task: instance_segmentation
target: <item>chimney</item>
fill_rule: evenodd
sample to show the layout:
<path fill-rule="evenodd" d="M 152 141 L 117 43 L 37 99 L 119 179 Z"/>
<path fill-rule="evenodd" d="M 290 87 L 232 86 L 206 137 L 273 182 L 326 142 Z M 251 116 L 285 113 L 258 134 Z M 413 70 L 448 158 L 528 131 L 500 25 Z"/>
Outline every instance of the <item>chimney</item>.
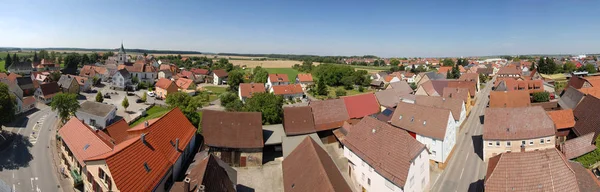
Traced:
<path fill-rule="evenodd" d="M 187 176 L 184 180 L 184 191 L 189 192 L 190 190 L 190 182 L 192 180 L 188 177 Z"/>
<path fill-rule="evenodd" d="M 143 143 L 143 144 L 147 145 L 147 143 L 145 139 L 146 134 L 144 133 L 142 133 L 140 137 L 140 138 Z"/>
<path fill-rule="evenodd" d="M 178 151 L 179 149 L 179 138 L 176 138 L 175 145 L 175 150 Z"/>
<path fill-rule="evenodd" d="M 148 127 L 149 123 L 150 122 L 146 121 L 144 123 L 144 127 Z"/>

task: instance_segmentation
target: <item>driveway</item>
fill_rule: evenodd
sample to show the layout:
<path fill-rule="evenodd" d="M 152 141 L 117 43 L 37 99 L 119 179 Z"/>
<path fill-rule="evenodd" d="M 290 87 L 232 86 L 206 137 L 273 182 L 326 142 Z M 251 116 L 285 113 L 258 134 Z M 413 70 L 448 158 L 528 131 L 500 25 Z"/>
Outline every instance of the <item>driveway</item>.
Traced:
<path fill-rule="evenodd" d="M 278 192 L 283 191 L 283 185 L 282 162 L 280 161 L 272 161 L 260 167 L 233 167 L 237 172 L 237 191 L 248 192 Z"/>
<path fill-rule="evenodd" d="M 487 82 L 486 86 L 476 95 L 477 99 L 475 106 L 471 109 L 471 113 L 465 123 L 463 128 L 459 133 L 455 147 L 455 151 L 451 157 L 445 170 L 434 180 L 432 179 L 430 186 L 432 186 L 431 191 L 437 192 L 454 191 L 483 191 L 483 180 L 485 176 L 487 168 L 487 164 L 482 159 L 483 150 L 482 143 L 483 122 L 481 120 L 484 114 L 489 99 L 488 97 L 495 78 Z"/>

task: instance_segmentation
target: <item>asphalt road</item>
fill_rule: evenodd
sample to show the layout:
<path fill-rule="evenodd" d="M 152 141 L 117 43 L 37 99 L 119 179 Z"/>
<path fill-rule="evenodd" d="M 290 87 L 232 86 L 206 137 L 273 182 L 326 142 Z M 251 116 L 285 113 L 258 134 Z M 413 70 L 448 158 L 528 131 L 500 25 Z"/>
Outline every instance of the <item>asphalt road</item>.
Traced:
<path fill-rule="evenodd" d="M 53 165 L 50 146 L 50 139 L 51 131 L 56 131 L 52 128 L 57 120 L 56 113 L 52 112 L 49 107 L 42 105 L 38 105 L 39 110 L 32 112 L 26 116 L 19 118 L 9 127 L 5 127 L 5 130 L 18 133 L 13 142 L 13 145 L 0 152 L 0 179 L 10 186 L 12 191 L 34 191 L 38 192 L 43 191 L 62 191 L 58 186 L 58 180 L 56 176 L 56 171 Z"/>
<path fill-rule="evenodd" d="M 433 181 L 431 191 L 436 192 L 453 192 L 476 191 L 483 191 L 483 180 L 486 174 L 487 164 L 482 159 L 482 136 L 483 128 L 482 119 L 489 99 L 488 97 L 494 81 L 492 78 L 486 85 L 476 96 L 477 100 L 475 106 L 471 109 L 471 113 L 459 133 L 453 154 L 446 168 L 438 178 L 437 180 Z"/>

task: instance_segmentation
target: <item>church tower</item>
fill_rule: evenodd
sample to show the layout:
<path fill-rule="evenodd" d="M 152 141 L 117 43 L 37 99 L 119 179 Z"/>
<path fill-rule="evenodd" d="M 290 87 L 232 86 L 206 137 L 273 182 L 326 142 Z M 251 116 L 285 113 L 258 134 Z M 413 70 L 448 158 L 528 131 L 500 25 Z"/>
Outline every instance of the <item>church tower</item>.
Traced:
<path fill-rule="evenodd" d="M 123 43 L 122 43 L 117 56 L 118 60 L 118 64 L 123 64 L 127 62 L 127 55 L 124 48 Z"/>

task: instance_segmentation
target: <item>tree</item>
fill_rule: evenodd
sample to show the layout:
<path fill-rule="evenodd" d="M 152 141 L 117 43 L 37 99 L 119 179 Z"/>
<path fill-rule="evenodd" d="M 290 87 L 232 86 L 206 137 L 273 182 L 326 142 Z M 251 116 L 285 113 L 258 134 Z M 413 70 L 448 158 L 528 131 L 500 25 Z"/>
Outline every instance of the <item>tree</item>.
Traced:
<path fill-rule="evenodd" d="M 583 70 L 587 71 L 589 73 L 596 73 L 597 71 L 596 67 L 592 64 L 586 64 L 583 68 Z"/>
<path fill-rule="evenodd" d="M 73 69 L 77 69 L 79 64 L 80 64 L 81 60 L 81 58 L 79 54 L 77 53 L 69 53 L 64 60 L 65 66 L 65 68 Z"/>
<path fill-rule="evenodd" d="M 224 92 L 226 93 L 222 93 L 219 97 L 221 102 L 221 105 L 228 111 L 242 111 L 243 109 L 243 104 L 240 100 L 237 94 L 235 94 L 231 92 Z"/>
<path fill-rule="evenodd" d="M 34 51 L 33 62 L 36 63 L 40 61 L 40 59 L 38 57 L 37 52 Z"/>
<path fill-rule="evenodd" d="M 454 79 L 459 79 L 461 75 L 460 72 L 458 65 L 459 67 L 458 63 L 457 65 L 453 66 L 452 71 L 452 75 Z"/>
<path fill-rule="evenodd" d="M 14 53 L 13 56 L 12 60 L 12 64 L 20 63 L 20 61 L 16 53 Z"/>
<path fill-rule="evenodd" d="M 122 102 L 123 103 L 121 103 L 125 110 L 126 112 L 127 110 L 127 109 L 129 106 L 128 98 L 126 97 L 125 97 Z"/>
<path fill-rule="evenodd" d="M 549 93 L 547 92 L 535 92 L 537 93 L 533 93 L 533 98 L 534 102 L 545 102 L 549 101 Z"/>
<path fill-rule="evenodd" d="M 145 58 L 148 54 L 147 53 L 143 53 L 143 55 Z"/>
<path fill-rule="evenodd" d="M 252 112 L 262 112 L 262 118 L 263 124 L 277 124 L 282 122 L 283 112 L 282 105 L 283 107 L 284 100 L 282 96 L 275 95 L 271 93 L 256 93 L 258 94 L 253 94 L 251 98 L 246 99 L 245 111 Z"/>
<path fill-rule="evenodd" d="M 94 63 L 98 61 L 99 57 L 99 54 L 96 52 L 92 52 L 94 53 L 90 54 L 90 62 Z"/>
<path fill-rule="evenodd" d="M 16 97 L 13 95 L 9 93 L 9 86 L 3 83 L 0 83 L 0 111 L 2 111 L 2 115 L 0 115 L 0 130 L 2 130 L 2 126 L 4 126 L 15 119 L 15 109 L 17 104 L 16 101 Z"/>
<path fill-rule="evenodd" d="M 96 95 L 95 99 L 96 101 L 97 102 L 102 103 L 104 100 L 102 93 L 99 91 Z"/>
<path fill-rule="evenodd" d="M 343 88 L 338 88 L 338 90 L 337 88 L 335 92 L 336 96 L 337 97 L 346 96 L 347 93 L 346 90 L 342 89 Z"/>
<path fill-rule="evenodd" d="M 394 66 L 398 66 L 400 63 L 401 62 L 397 59 L 395 58 L 390 60 L 390 64 Z"/>
<path fill-rule="evenodd" d="M 416 83 L 413 82 L 409 84 L 412 89 L 415 90 L 417 89 L 417 87 Z"/>
<path fill-rule="evenodd" d="M 455 64 L 453 60 L 448 58 L 446 58 L 442 60 L 443 67 L 444 66 L 454 66 Z"/>
<path fill-rule="evenodd" d="M 410 70 L 411 73 L 416 73 L 416 68 L 414 64 L 413 64 Z"/>
<path fill-rule="evenodd" d="M 99 78 L 96 76 L 95 75 L 92 79 L 92 85 L 96 85 L 98 82 Z"/>
<path fill-rule="evenodd" d="M 50 80 L 55 82 L 57 81 L 61 78 L 62 74 L 60 72 L 56 71 L 55 72 L 51 72 L 49 76 Z"/>
<path fill-rule="evenodd" d="M 532 71 L 536 69 L 536 65 L 535 61 L 532 61 L 532 65 L 531 66 L 530 71 Z"/>
<path fill-rule="evenodd" d="M 253 82 L 258 83 L 266 83 L 268 78 L 268 72 L 263 68 L 259 66 L 257 66 L 253 71 L 253 79 L 252 77 Z"/>
<path fill-rule="evenodd" d="M 539 60 L 537 65 L 538 69 L 539 72 L 543 74 L 548 74 L 549 70 L 547 69 L 549 69 L 546 63 L 546 59 L 542 56 Z"/>
<path fill-rule="evenodd" d="M 40 50 L 39 54 L 38 55 L 38 62 L 43 59 L 50 59 L 50 58 L 47 51 L 45 50 Z"/>
<path fill-rule="evenodd" d="M 141 101 L 146 102 L 147 100 L 147 94 L 148 93 L 144 92 L 142 98 L 141 96 Z"/>
<path fill-rule="evenodd" d="M 134 84 L 138 84 L 139 82 L 139 80 L 137 76 L 133 76 L 132 79 L 132 83 Z"/>
<path fill-rule="evenodd" d="M 320 79 L 318 80 L 317 81 L 317 87 L 316 91 L 317 95 L 328 95 L 328 93 L 327 86 L 326 86 L 324 81 Z"/>
<path fill-rule="evenodd" d="M 51 104 L 51 108 L 53 111 L 57 111 L 59 117 L 63 123 L 72 115 L 76 114 L 74 113 L 80 108 L 79 103 L 77 100 L 77 96 L 76 94 L 64 93 L 57 93 L 53 98 Z"/>
<path fill-rule="evenodd" d="M 240 83 L 243 83 L 243 79 L 244 73 L 240 70 L 236 70 L 229 72 L 227 82 L 228 86 L 229 84 L 229 89 L 237 91 Z"/>
<path fill-rule="evenodd" d="M 364 88 L 365 90 L 364 86 L 359 86 L 358 91 L 360 92 L 364 92 Z"/>
<path fill-rule="evenodd" d="M 166 103 L 172 108 L 178 107 L 182 111 L 186 117 L 193 125 L 197 125 L 200 121 L 200 116 L 197 112 L 198 109 L 203 106 L 204 103 L 207 102 L 207 98 L 202 96 L 204 94 L 200 94 L 193 97 L 186 93 L 180 92 L 175 92 L 177 93 L 172 93 L 167 96 Z"/>
<path fill-rule="evenodd" d="M 82 54 L 81 61 L 81 65 L 86 65 L 90 63 L 90 59 L 87 54 Z"/>
<path fill-rule="evenodd" d="M 479 74 L 479 79 L 480 83 L 486 83 L 487 81 L 487 76 L 482 73 Z"/>
<path fill-rule="evenodd" d="M 351 76 L 345 76 L 344 78 L 343 76 L 341 80 L 343 85 L 345 89 L 349 90 L 353 89 L 354 81 L 353 77 Z"/>
<path fill-rule="evenodd" d="M 548 68 L 548 74 L 553 74 L 557 73 L 558 68 L 555 62 L 552 58 L 547 58 L 546 60 L 546 64 Z"/>
<path fill-rule="evenodd" d="M 563 66 L 563 71 L 566 72 L 570 73 L 576 70 L 577 70 L 577 66 L 572 62 L 571 61 L 567 61 Z"/>
<path fill-rule="evenodd" d="M 6 69 L 10 68 L 8 67 L 11 66 L 13 62 L 12 63 L 12 59 L 10 55 L 11 54 L 7 54 L 5 60 L 5 69 Z"/>
<path fill-rule="evenodd" d="M 446 74 L 446 79 L 454 79 L 453 74 L 451 71 L 452 70 L 448 70 Z"/>

